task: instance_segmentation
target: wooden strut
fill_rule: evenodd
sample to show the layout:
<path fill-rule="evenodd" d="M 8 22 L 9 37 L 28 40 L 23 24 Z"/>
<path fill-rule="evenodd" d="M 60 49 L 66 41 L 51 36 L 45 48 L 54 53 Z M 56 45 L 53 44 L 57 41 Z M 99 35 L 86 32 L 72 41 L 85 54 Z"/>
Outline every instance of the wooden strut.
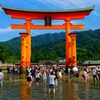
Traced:
<path fill-rule="evenodd" d="M 50 26 L 40 25 L 35 25 L 31 23 L 30 28 L 36 30 L 42 29 L 43 30 L 52 30 L 50 29 L 55 30 L 65 30 L 65 24 L 61 25 L 54 25 Z M 84 24 L 74 25 L 70 23 L 70 29 L 73 30 L 83 30 L 84 28 Z M 11 24 L 11 28 L 14 29 L 26 29 L 26 23 L 22 25 L 18 24 Z"/>

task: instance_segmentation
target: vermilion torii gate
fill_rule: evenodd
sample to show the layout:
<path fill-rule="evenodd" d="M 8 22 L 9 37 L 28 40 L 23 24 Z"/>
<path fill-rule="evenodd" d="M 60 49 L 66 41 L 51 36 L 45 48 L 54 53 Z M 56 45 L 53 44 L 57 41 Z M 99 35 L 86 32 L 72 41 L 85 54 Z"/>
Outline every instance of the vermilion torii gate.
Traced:
<path fill-rule="evenodd" d="M 84 19 L 85 17 L 86 16 L 90 14 L 90 12 L 95 8 L 93 7 L 84 8 L 80 9 L 66 10 L 56 10 L 52 11 L 48 10 L 26 10 L 10 8 L 3 6 L 2 5 L 2 9 L 6 12 L 5 13 L 11 16 L 11 18 L 18 19 L 24 19 L 26 21 L 23 25 L 17 24 L 11 24 L 11 28 L 14 29 L 26 29 L 26 33 L 20 33 L 21 38 L 22 37 L 21 54 L 21 63 L 20 63 L 23 68 L 27 67 L 25 66 L 30 66 L 31 62 L 30 60 L 31 58 L 31 31 L 32 29 L 37 30 L 41 29 L 46 30 L 65 30 L 66 32 L 66 40 L 65 44 L 66 54 L 66 66 L 75 66 L 77 65 L 76 52 L 76 36 L 78 35 L 70 33 L 70 30 L 82 30 L 84 29 L 84 25 L 82 24 L 78 25 L 74 25 L 71 23 L 69 22 L 72 20 Z M 45 20 L 45 24 L 43 25 L 36 25 L 30 22 L 33 20 Z M 51 20 L 63 20 L 66 22 L 61 25 L 52 25 Z"/>

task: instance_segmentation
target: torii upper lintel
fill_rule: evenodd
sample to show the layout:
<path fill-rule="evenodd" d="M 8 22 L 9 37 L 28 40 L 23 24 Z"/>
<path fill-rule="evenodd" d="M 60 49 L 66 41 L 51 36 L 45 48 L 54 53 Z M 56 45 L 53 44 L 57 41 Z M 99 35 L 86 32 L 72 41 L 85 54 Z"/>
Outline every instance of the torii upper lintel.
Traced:
<path fill-rule="evenodd" d="M 66 18 L 70 18 L 70 20 L 84 19 L 84 17 L 90 14 L 90 13 L 94 8 L 94 6 L 89 7 L 85 8 L 76 9 L 64 10 L 31 10 L 17 9 L 4 6 L 1 6 L 3 10 L 4 10 L 6 14 L 10 15 L 12 18 L 21 19 L 25 19 L 29 18 L 30 20 L 34 19 L 32 20 L 37 20 L 42 19 L 43 21 L 45 17 L 51 17 L 52 20 L 66 20 Z"/>

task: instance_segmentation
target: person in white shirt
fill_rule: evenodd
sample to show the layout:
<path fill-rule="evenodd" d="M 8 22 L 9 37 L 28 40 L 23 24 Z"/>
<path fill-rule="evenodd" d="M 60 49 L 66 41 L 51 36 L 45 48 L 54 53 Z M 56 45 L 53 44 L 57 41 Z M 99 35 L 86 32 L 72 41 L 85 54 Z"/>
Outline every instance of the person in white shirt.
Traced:
<path fill-rule="evenodd" d="M 2 69 L 0 69 L 0 84 L 2 87 L 3 83 L 3 79 L 4 75 L 2 71 Z"/>
<path fill-rule="evenodd" d="M 84 82 L 86 85 L 87 81 L 87 71 L 88 70 L 84 69 L 83 74 L 82 73 L 83 76 Z"/>
<path fill-rule="evenodd" d="M 29 86 L 32 86 L 32 76 L 30 72 L 29 75 L 27 77 L 27 81 Z"/>
<path fill-rule="evenodd" d="M 37 85 L 38 86 L 40 81 L 41 75 L 40 71 L 38 70 L 37 70 L 36 74 L 36 78 L 35 76 Z"/>
<path fill-rule="evenodd" d="M 61 82 L 62 78 L 62 73 L 60 69 L 58 73 L 59 73 L 59 79 Z"/>
<path fill-rule="evenodd" d="M 46 83 L 47 76 L 47 72 L 44 70 L 42 73 L 43 82 Z"/>
<path fill-rule="evenodd" d="M 87 77 L 87 81 L 89 81 L 89 75 L 90 71 L 89 71 L 88 67 L 86 67 Z"/>
<path fill-rule="evenodd" d="M 96 68 L 93 68 L 92 73 L 93 77 L 93 81 L 95 84 L 95 79 L 98 83 L 97 72 Z"/>
<path fill-rule="evenodd" d="M 50 72 L 49 79 L 49 94 L 51 91 L 52 88 L 53 90 L 54 95 L 55 93 L 55 78 L 56 78 L 54 74 L 52 73 L 54 72 Z"/>
<path fill-rule="evenodd" d="M 97 72 L 98 78 L 100 82 L 100 67 L 99 65 Z"/>

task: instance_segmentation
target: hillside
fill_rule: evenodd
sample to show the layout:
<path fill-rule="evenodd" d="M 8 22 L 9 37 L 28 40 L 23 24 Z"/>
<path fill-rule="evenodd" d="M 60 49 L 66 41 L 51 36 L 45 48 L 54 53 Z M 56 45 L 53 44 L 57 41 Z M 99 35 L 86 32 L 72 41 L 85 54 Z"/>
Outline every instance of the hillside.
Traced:
<path fill-rule="evenodd" d="M 32 61 L 34 62 L 38 62 L 39 60 L 46 59 L 58 60 L 58 57 L 65 57 L 65 46 L 64 42 L 65 38 L 65 33 L 63 32 L 59 32 L 61 33 L 48 34 L 40 35 L 33 37 L 32 38 Z M 100 29 L 96 29 L 98 30 L 92 30 L 76 32 L 78 34 L 77 39 L 77 53 L 78 61 L 93 60 L 91 59 L 95 60 L 100 59 L 100 54 L 99 56 L 100 50 Z M 8 41 L 1 43 L 5 45 L 7 49 L 12 53 L 10 54 L 17 56 L 18 59 L 20 59 L 20 46 L 21 42 L 19 41 L 21 41 L 20 37 L 19 37 L 12 39 Z"/>

